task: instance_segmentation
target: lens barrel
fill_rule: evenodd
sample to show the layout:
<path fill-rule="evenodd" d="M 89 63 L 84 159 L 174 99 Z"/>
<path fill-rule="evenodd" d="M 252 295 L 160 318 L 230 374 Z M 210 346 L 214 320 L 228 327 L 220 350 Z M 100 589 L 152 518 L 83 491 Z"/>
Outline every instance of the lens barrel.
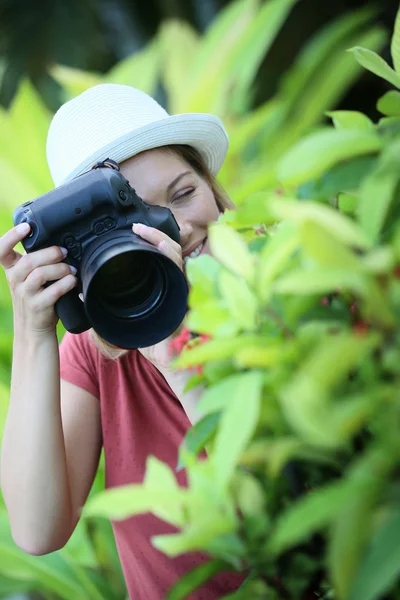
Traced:
<path fill-rule="evenodd" d="M 82 258 L 80 275 L 82 282 L 85 311 L 92 326 L 101 337 L 110 343 L 119 347 L 129 349 L 149 346 L 164 340 L 180 325 L 187 311 L 188 285 L 185 276 L 177 265 L 151 244 L 127 230 L 117 230 L 101 236 L 87 247 Z"/>

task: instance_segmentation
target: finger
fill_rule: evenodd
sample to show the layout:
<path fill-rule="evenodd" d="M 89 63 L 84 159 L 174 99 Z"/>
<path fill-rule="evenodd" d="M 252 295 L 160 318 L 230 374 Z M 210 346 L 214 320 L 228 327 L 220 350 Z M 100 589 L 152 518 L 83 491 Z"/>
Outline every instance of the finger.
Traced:
<path fill-rule="evenodd" d="M 53 265 L 47 265 L 36 268 L 30 272 L 25 281 L 25 290 L 30 294 L 36 294 L 41 290 L 46 283 L 58 280 L 71 274 L 76 275 L 76 269 L 65 263 L 60 263 Z"/>
<path fill-rule="evenodd" d="M 70 274 L 56 281 L 49 286 L 45 288 L 36 295 L 34 304 L 37 307 L 42 309 L 51 307 L 64 295 L 76 287 L 78 280 L 74 275 Z"/>
<path fill-rule="evenodd" d="M 65 257 L 67 253 L 67 250 L 56 246 L 52 246 L 22 256 L 13 270 L 12 275 L 10 275 L 10 279 L 13 284 L 17 284 L 25 280 L 34 269 L 47 265 L 60 263 Z"/>
<path fill-rule="evenodd" d="M 167 242 L 164 240 L 157 245 L 157 247 L 164 255 L 168 257 L 175 262 L 180 269 L 183 270 L 183 262 L 182 253 L 177 251 Z"/>
<path fill-rule="evenodd" d="M 155 228 L 150 227 L 140 223 L 135 223 L 132 227 L 133 232 L 141 237 L 147 241 L 157 246 L 160 242 L 165 241 L 171 244 L 175 248 L 177 252 L 181 251 L 181 247 L 178 243 L 171 239 L 168 235 L 161 231 Z"/>
<path fill-rule="evenodd" d="M 30 230 L 29 224 L 22 223 L 8 231 L 0 238 L 0 263 L 4 269 L 8 269 L 15 265 L 21 259 L 21 254 L 15 251 L 14 247 L 26 237 Z"/>

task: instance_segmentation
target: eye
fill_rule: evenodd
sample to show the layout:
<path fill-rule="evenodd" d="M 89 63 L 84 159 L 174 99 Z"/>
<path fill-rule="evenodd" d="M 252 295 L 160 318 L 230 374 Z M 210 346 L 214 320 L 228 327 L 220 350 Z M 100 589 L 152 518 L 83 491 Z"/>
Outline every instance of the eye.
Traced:
<path fill-rule="evenodd" d="M 196 188 L 195 187 L 192 187 L 182 190 L 173 196 L 175 197 L 172 198 L 172 202 L 174 202 L 182 200 L 191 196 L 194 192 Z"/>

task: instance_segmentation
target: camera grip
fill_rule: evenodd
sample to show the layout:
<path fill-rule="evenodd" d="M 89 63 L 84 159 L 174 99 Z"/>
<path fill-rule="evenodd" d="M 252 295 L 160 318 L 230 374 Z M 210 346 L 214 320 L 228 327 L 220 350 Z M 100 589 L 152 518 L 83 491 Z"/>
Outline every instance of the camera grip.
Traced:
<path fill-rule="evenodd" d="M 91 327 L 84 308 L 84 304 L 80 299 L 75 290 L 70 290 L 56 302 L 55 309 L 57 314 L 67 331 L 74 334 L 81 333 L 87 330 Z"/>

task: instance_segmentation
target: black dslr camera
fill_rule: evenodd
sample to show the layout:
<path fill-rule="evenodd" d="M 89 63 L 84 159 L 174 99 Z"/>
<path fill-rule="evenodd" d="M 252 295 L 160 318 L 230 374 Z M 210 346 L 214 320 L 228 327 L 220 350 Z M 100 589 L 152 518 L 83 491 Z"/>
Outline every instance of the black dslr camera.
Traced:
<path fill-rule="evenodd" d="M 132 223 L 142 223 L 160 230 L 179 243 L 179 228 L 170 209 L 144 203 L 120 172 L 117 164 L 108 159 L 88 172 L 38 198 L 19 206 L 13 213 L 14 225 L 27 221 L 32 230 L 22 243 L 27 253 L 54 245 L 64 246 L 69 250 L 65 261 L 77 268 L 78 285 L 56 302 L 56 311 L 65 328 L 72 333 L 80 333 L 92 327 L 105 340 L 119 347 L 128 349 L 150 346 L 168 337 L 181 323 L 187 310 L 188 286 L 184 275 L 177 265 L 152 245 L 133 233 Z M 82 291 L 84 303 L 78 298 Z"/>

